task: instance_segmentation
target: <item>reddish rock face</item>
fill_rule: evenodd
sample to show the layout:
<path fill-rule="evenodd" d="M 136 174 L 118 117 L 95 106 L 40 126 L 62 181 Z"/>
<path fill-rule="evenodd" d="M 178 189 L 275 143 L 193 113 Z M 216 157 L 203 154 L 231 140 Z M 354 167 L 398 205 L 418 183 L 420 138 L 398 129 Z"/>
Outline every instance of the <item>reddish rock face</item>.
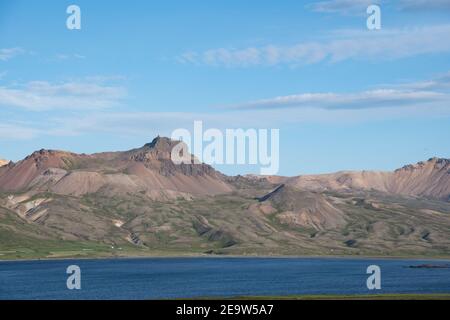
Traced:
<path fill-rule="evenodd" d="M 64 194 L 83 194 L 105 189 L 116 193 L 137 192 L 148 192 L 153 194 L 157 191 L 203 195 L 225 193 L 233 191 L 230 179 L 207 164 L 174 164 L 171 160 L 171 151 L 180 142 L 157 136 L 152 142 L 139 148 L 121 152 L 108 152 L 89 155 L 53 150 L 38 150 L 21 161 L 0 167 L 0 191 L 20 191 L 30 189 L 53 191 Z M 360 171 L 362 172 L 350 171 L 318 175 L 308 175 L 293 177 L 241 177 L 252 182 L 264 178 L 273 183 L 283 183 L 304 190 L 314 191 L 335 190 L 373 190 L 395 194 L 433 198 L 448 201 L 450 197 L 450 159 L 432 158 L 427 161 L 405 166 L 392 172 Z"/>
<path fill-rule="evenodd" d="M 72 153 L 62 151 L 46 150 L 39 150 L 26 157 L 25 159 L 14 164 L 10 164 L 5 171 L 5 169 L 0 172 L 0 190 L 14 191 L 18 191 L 25 188 L 38 176 L 48 169 L 53 168 L 67 169 L 76 158 L 83 157 Z"/>
<path fill-rule="evenodd" d="M 0 190 L 7 191 L 23 191 L 31 188 L 40 191 L 51 191 L 63 194 L 80 195 L 106 189 L 115 193 L 138 192 L 148 192 L 153 194 L 157 191 L 168 192 L 172 194 L 180 193 L 195 194 L 209 194 L 226 193 L 232 191 L 232 187 L 226 182 L 225 176 L 214 170 L 211 166 L 204 164 L 186 164 L 176 165 L 171 160 L 171 150 L 180 142 L 158 137 L 151 142 L 140 148 L 122 152 L 108 152 L 89 155 L 53 150 L 38 150 L 15 164 L 3 168 L 0 172 Z"/>

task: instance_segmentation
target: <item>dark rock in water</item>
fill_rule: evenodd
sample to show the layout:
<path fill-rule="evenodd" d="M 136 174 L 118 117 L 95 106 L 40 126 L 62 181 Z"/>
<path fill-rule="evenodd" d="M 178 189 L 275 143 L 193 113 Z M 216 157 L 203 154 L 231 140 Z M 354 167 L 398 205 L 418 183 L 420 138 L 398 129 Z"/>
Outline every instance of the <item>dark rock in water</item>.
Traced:
<path fill-rule="evenodd" d="M 410 268 L 416 268 L 433 269 L 445 269 L 450 268 L 450 264 L 442 264 L 438 265 L 432 264 L 423 264 L 419 265 L 411 265 L 407 267 Z"/>

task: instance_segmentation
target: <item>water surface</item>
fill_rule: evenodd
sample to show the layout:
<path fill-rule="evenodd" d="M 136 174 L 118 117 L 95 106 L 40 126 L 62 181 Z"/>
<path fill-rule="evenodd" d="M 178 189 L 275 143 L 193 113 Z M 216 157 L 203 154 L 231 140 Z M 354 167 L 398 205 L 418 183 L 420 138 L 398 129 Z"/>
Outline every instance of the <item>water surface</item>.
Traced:
<path fill-rule="evenodd" d="M 53 260 L 49 261 L 12 261 L 0 262 L 0 299 L 149 299 L 172 298 L 207 297 L 215 296 L 226 297 L 253 295 L 346 294 L 397 293 L 450 293 L 450 269 L 414 269 L 407 266 L 425 264 L 446 264 L 450 261 L 367 259 L 300 258 L 143 258 L 137 259 Z M 366 286 L 367 275 L 366 270 L 368 266 L 374 264 L 381 267 L 382 290 L 368 290 Z M 68 290 L 66 284 L 67 277 L 66 268 L 70 265 L 78 265 L 81 269 L 81 290 Z"/>

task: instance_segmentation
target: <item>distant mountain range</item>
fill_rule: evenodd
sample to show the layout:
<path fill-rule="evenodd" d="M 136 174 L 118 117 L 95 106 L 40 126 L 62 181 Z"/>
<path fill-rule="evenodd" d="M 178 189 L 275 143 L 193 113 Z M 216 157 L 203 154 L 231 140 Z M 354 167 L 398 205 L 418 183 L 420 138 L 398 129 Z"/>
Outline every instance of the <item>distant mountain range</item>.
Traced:
<path fill-rule="evenodd" d="M 312 175 L 303 175 L 289 178 L 287 177 L 267 177 L 271 181 L 281 183 L 285 183 L 300 189 L 316 191 L 323 191 L 332 190 L 336 191 L 355 190 L 373 190 L 395 194 L 439 199 L 446 201 L 450 200 L 450 159 L 432 158 L 427 161 L 418 163 L 414 165 L 407 165 L 392 172 L 368 171 L 344 171 L 330 174 Z"/>
<path fill-rule="evenodd" d="M 325 255 L 450 256 L 450 160 L 434 158 L 390 172 L 363 171 L 289 177 L 251 175 L 228 177 L 206 164 L 189 164 L 175 165 L 170 159 L 171 150 L 178 142 L 166 138 L 158 137 L 143 147 L 123 152 L 110 152 L 87 155 L 55 150 L 39 150 L 19 162 L 0 162 L 0 258 L 70 257 L 75 256 L 222 254 L 259 255 Z"/>

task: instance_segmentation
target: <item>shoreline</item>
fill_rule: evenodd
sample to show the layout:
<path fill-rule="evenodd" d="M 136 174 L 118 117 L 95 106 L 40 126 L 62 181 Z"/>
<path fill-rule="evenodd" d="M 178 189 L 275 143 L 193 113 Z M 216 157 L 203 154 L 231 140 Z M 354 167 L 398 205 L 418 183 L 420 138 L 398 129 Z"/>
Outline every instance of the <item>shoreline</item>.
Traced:
<path fill-rule="evenodd" d="M 341 294 L 343 295 L 333 294 L 328 295 L 326 294 L 309 295 L 311 294 L 297 295 L 275 296 L 239 296 L 228 298 L 218 298 L 224 300 L 238 301 L 253 300 L 328 300 L 450 300 L 450 293 L 384 293 L 382 294 Z M 201 297 L 192 300 L 202 300 L 206 301 L 215 299 L 217 298 Z"/>

